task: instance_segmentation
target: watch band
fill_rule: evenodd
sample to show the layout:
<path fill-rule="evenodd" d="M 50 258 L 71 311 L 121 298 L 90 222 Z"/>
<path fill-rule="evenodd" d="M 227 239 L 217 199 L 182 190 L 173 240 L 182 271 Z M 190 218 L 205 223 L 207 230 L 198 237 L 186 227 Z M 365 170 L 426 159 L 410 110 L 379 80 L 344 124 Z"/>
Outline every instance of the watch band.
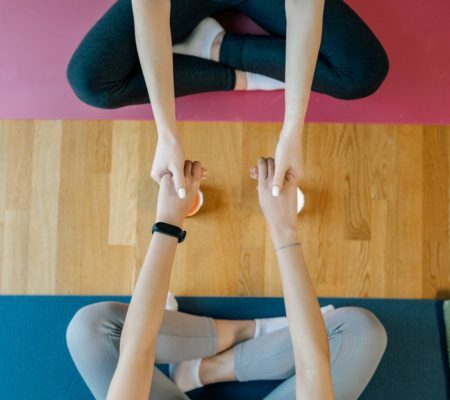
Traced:
<path fill-rule="evenodd" d="M 169 224 L 162 222 L 156 222 L 152 227 L 152 235 L 156 232 L 170 236 L 175 237 L 178 239 L 178 243 L 180 243 L 184 241 L 186 237 L 187 232 L 183 230 L 177 226 Z"/>

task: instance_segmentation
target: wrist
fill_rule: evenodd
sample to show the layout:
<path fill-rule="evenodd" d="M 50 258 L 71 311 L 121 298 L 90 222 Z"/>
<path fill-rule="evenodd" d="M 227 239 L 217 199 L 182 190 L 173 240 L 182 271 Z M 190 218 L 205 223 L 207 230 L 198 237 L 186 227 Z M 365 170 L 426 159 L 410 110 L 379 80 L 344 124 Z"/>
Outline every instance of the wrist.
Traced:
<path fill-rule="evenodd" d="M 179 227 L 180 228 L 184 227 L 183 226 L 184 221 L 184 217 L 173 216 L 163 215 L 157 215 L 156 218 L 155 222 L 161 222 Z"/>
<path fill-rule="evenodd" d="M 303 136 L 303 123 L 291 124 L 289 124 L 285 123 L 280 133 L 280 138 L 290 140 L 290 139 L 295 140 L 301 140 Z"/>
<path fill-rule="evenodd" d="M 179 135 L 177 130 L 175 129 L 164 128 L 162 129 L 158 129 L 158 141 L 165 143 L 171 144 L 179 142 Z"/>
<path fill-rule="evenodd" d="M 282 246 L 291 243 L 298 242 L 299 240 L 297 230 L 295 226 L 283 225 L 273 225 L 269 227 L 273 245 L 276 247 Z"/>

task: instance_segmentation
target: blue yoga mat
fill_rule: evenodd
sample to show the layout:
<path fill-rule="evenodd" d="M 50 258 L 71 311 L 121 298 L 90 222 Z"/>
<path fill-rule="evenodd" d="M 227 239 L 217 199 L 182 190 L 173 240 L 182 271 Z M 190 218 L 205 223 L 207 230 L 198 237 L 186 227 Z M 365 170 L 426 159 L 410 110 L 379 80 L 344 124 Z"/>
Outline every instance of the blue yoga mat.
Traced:
<path fill-rule="evenodd" d="M 93 399 L 72 362 L 65 343 L 65 330 L 71 318 L 80 307 L 94 302 L 111 300 L 128 302 L 130 297 L 116 297 L 28 296 L 0 296 L 1 327 L 0 332 L 0 400 L 69 400 Z M 384 357 L 374 377 L 361 397 L 364 400 L 444 400 L 448 398 L 448 364 L 442 313 L 442 301 L 427 300 L 343 299 L 321 299 L 321 305 L 330 304 L 337 306 L 358 306 L 366 308 L 375 313 L 384 325 L 388 334 L 388 346 Z M 284 315 L 284 304 L 281 298 L 210 298 L 180 297 L 179 302 L 181 311 L 221 318 L 238 319 Z M 259 400 L 281 382 L 252 382 L 243 383 L 217 384 L 189 393 L 191 400 L 206 399 Z"/>

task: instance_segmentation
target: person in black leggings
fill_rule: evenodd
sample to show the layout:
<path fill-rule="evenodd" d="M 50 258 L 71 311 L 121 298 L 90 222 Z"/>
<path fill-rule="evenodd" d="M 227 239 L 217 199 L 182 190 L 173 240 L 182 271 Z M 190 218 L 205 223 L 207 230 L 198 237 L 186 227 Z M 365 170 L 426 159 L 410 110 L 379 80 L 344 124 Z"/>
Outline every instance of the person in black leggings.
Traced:
<path fill-rule="evenodd" d="M 201 20 L 219 11 L 230 8 L 235 8 L 243 12 L 268 32 L 271 36 L 241 35 L 227 33 L 223 39 L 219 63 L 196 57 L 174 54 L 174 64 L 175 97 L 184 96 L 197 93 L 233 90 L 235 83 L 235 70 L 251 71 L 283 81 L 285 77 L 286 33 L 286 19 L 283 1 L 266 0 L 240 1 L 186 1 L 172 0 L 171 27 L 173 44 L 182 42 Z M 75 93 L 85 103 L 102 108 L 115 108 L 131 105 L 149 103 L 149 97 L 140 65 L 135 40 L 132 6 L 130 0 L 118 0 L 89 32 L 78 47 L 69 64 L 67 72 L 68 79 Z M 377 90 L 386 77 L 388 70 L 388 58 L 382 46 L 373 33 L 355 12 L 341 0 L 325 0 L 322 39 L 311 90 L 342 99 L 356 99 L 368 96 Z"/>
<path fill-rule="evenodd" d="M 298 53 L 304 48 L 300 37 L 287 41 L 289 28 L 293 35 L 308 27 L 306 19 L 316 16 L 311 24 L 310 33 L 319 25 L 321 36 L 315 36 L 317 51 L 313 49 L 303 57 L 310 58 L 311 79 L 299 64 L 299 83 L 291 92 L 302 92 L 297 96 L 291 93 L 286 99 L 286 114 L 297 113 L 296 121 L 284 124 L 283 131 L 296 131 L 287 142 L 276 147 L 275 159 L 280 168 L 273 186 L 282 187 L 284 173 L 290 168 L 299 180 L 303 173 L 301 157 L 301 132 L 310 90 L 342 99 L 356 99 L 368 96 L 378 89 L 388 73 L 389 63 L 383 47 L 363 20 L 342 0 L 172 0 L 170 6 L 170 32 L 172 45 L 184 42 L 202 20 L 220 11 L 234 9 L 244 13 L 270 34 L 268 36 L 225 34 L 222 39 L 217 62 L 185 54 L 173 54 L 173 90 L 169 84 L 158 92 L 174 91 L 175 96 L 214 91 L 237 89 L 236 71 L 246 71 L 284 82 L 289 65 L 286 61 L 289 50 L 299 43 Z M 152 19 L 152 12 L 142 4 L 153 0 L 118 0 L 86 35 L 70 60 L 67 71 L 68 80 L 77 96 L 84 102 L 96 107 L 111 109 L 131 105 L 149 103 L 151 97 L 159 134 L 164 131 L 176 131 L 171 100 L 160 101 L 151 91 L 158 81 L 155 77 L 144 79 L 146 59 L 139 50 L 140 33 L 135 28 L 136 23 L 143 24 L 142 18 L 147 18 L 144 24 L 160 24 L 162 18 Z M 151 176 L 158 182 L 162 173 L 167 170 L 174 174 L 177 189 L 183 189 L 181 167 L 184 162 L 184 154 L 179 144 L 173 148 L 159 140 Z M 296 68 L 296 63 L 304 62 L 302 55 L 294 54 L 290 63 L 291 70 Z M 294 88 L 296 77 L 287 80 L 286 97 L 290 84 Z M 163 32 L 155 40 L 162 41 L 164 36 Z M 288 111 L 288 104 L 297 103 L 290 107 L 295 111 Z M 178 140 L 176 133 L 170 136 Z M 167 82 L 172 77 L 163 77 Z"/>

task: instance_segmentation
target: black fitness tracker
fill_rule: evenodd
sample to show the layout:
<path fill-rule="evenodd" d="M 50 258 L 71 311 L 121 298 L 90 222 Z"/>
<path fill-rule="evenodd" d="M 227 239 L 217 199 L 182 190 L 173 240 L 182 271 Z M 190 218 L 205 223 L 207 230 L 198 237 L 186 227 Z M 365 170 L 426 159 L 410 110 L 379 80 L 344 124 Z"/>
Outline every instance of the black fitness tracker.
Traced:
<path fill-rule="evenodd" d="M 176 237 L 178 239 L 178 243 L 180 243 L 184 241 L 186 237 L 186 231 L 185 231 L 178 227 L 174 225 L 169 224 L 162 222 L 156 222 L 152 227 L 152 235 L 156 232 L 170 236 Z"/>

